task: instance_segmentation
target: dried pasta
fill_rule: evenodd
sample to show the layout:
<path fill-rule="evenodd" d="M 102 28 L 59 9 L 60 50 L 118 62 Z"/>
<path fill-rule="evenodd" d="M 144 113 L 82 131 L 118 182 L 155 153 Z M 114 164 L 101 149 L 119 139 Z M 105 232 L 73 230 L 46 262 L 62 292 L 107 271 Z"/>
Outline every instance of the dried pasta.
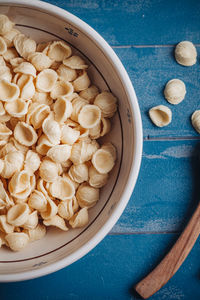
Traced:
<path fill-rule="evenodd" d="M 93 84 L 87 72 L 88 64 L 83 57 L 73 54 L 70 46 L 65 41 L 54 41 L 38 44 L 31 38 L 14 28 L 14 23 L 4 15 L 0 15 L 0 157 L 0 248 L 6 246 L 15 251 L 22 251 L 29 243 L 45 237 L 48 227 L 52 226 L 67 232 L 71 228 L 78 228 L 88 225 L 90 209 L 100 200 L 100 188 L 107 183 L 110 172 L 114 166 L 117 158 L 116 148 L 110 143 L 101 144 L 96 140 L 107 134 L 111 129 L 110 119 L 115 113 L 117 109 L 117 98 L 110 92 L 101 90 Z"/>
<path fill-rule="evenodd" d="M 182 102 L 185 97 L 186 92 L 186 88 L 184 83 L 182 80 L 176 79 L 171 79 L 166 85 L 164 91 L 164 95 L 167 101 L 170 103 L 175 105 L 180 103 L 181 102 Z"/>
<path fill-rule="evenodd" d="M 154 107 L 149 110 L 149 115 L 152 121 L 156 126 L 161 127 L 167 126 L 171 121 L 172 117 L 172 113 L 170 109 L 167 107 L 163 105 L 159 105 L 159 106 Z"/>
<path fill-rule="evenodd" d="M 191 66 L 195 64 L 197 60 L 197 51 L 195 47 L 192 42 L 188 41 L 182 41 L 176 45 L 175 52 L 175 58 L 178 63 L 184 66 Z"/>

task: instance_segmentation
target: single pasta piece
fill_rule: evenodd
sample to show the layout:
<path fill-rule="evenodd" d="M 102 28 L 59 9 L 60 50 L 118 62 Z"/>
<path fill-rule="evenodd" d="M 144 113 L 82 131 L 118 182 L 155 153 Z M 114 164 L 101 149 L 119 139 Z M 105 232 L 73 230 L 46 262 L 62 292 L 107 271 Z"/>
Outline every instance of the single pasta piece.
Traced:
<path fill-rule="evenodd" d="M 79 96 L 87 100 L 88 101 L 90 102 L 88 103 L 93 103 L 94 101 L 94 100 L 99 93 L 99 91 L 97 87 L 93 85 L 90 86 L 90 87 L 84 90 L 79 93 Z"/>
<path fill-rule="evenodd" d="M 117 103 L 116 105 L 117 99 L 109 92 L 103 92 L 96 96 L 96 97 L 94 101 L 94 104 L 98 106 L 101 109 L 102 113 L 102 117 L 105 117 L 109 118 L 113 116 L 117 109 Z"/>
<path fill-rule="evenodd" d="M 14 225 L 9 224 L 7 221 L 7 216 L 5 215 L 0 215 L 0 231 L 1 231 L 5 233 L 12 233 L 14 230 Z"/>
<path fill-rule="evenodd" d="M 49 149 L 55 145 L 53 144 L 52 144 L 46 136 L 45 134 L 42 134 L 40 138 L 39 137 L 38 142 L 36 147 L 36 151 L 41 155 L 46 155 Z"/>
<path fill-rule="evenodd" d="M 71 49 L 65 42 L 61 41 L 54 41 L 49 47 L 48 54 L 47 54 L 50 58 L 51 59 L 57 62 L 62 62 L 62 61 L 70 56 L 72 52 Z"/>
<path fill-rule="evenodd" d="M 58 178 L 59 170 L 59 164 L 58 164 L 54 162 L 51 159 L 47 158 L 43 158 L 45 159 L 41 162 L 39 170 L 40 172 L 40 177 L 47 182 L 54 182 Z"/>
<path fill-rule="evenodd" d="M 1 66 L 0 71 L 0 79 L 4 79 L 10 82 L 11 82 L 12 78 L 12 74 L 9 67 L 5 66 Z"/>
<path fill-rule="evenodd" d="M 5 102 L 9 102 L 17 100 L 18 96 L 19 98 L 20 92 L 19 88 L 16 84 L 12 83 L 5 79 L 1 79 L 0 82 L 0 100 Z"/>
<path fill-rule="evenodd" d="M 20 33 L 17 29 L 12 28 L 11 30 L 4 34 L 3 33 L 3 38 L 5 41 L 8 48 L 15 46 L 13 44 L 13 40 L 16 35 Z"/>
<path fill-rule="evenodd" d="M 70 224 L 72 228 L 78 228 L 83 227 L 88 224 L 89 219 L 88 214 L 88 210 L 85 206 L 84 208 L 80 209 L 80 211 L 75 214 L 69 221 L 69 225 Z"/>
<path fill-rule="evenodd" d="M 97 188 L 101 188 L 102 187 L 107 183 L 108 179 L 108 173 L 104 174 L 99 173 L 94 167 L 95 166 L 90 166 L 89 171 L 89 182 L 90 186 Z"/>
<path fill-rule="evenodd" d="M 94 206 L 99 199 L 99 189 L 92 187 L 87 183 L 82 183 L 78 188 L 76 195 L 76 197 L 78 201 L 80 207 L 86 207 L 90 208 L 90 207 Z"/>
<path fill-rule="evenodd" d="M 46 69 L 42 71 L 37 75 L 36 82 L 36 87 L 39 92 L 48 92 L 52 91 L 57 80 L 58 76 L 57 74 L 54 70 L 50 69 Z"/>
<path fill-rule="evenodd" d="M 34 151 L 30 150 L 28 150 L 26 154 L 26 155 L 24 163 L 24 169 L 31 175 L 36 171 L 38 170 L 41 162 L 40 159 L 39 155 Z"/>
<path fill-rule="evenodd" d="M 50 94 L 51 98 L 55 100 L 56 99 L 60 97 L 66 97 L 72 94 L 73 92 L 73 85 L 69 82 L 59 81 L 58 80 L 55 84 L 53 89 Z"/>
<path fill-rule="evenodd" d="M 72 146 L 65 144 L 67 145 L 58 145 L 54 146 L 48 150 L 47 155 L 51 160 L 57 163 L 62 163 L 66 161 L 70 158 L 71 154 L 71 150 Z"/>
<path fill-rule="evenodd" d="M 32 194 L 30 196 L 28 202 L 29 207 L 33 208 L 31 209 L 36 209 L 37 211 L 42 212 L 46 211 L 47 207 L 47 197 L 46 199 L 45 194 L 40 191 L 36 190 L 34 190 Z"/>
<path fill-rule="evenodd" d="M 71 56 L 71 57 L 64 60 L 63 59 L 63 64 L 68 67 L 72 69 L 79 69 L 79 70 L 88 68 L 88 65 L 86 65 L 83 59 L 79 56 L 73 55 L 75 56 Z"/>
<path fill-rule="evenodd" d="M 84 181 L 88 181 L 88 166 L 84 163 L 82 164 L 74 165 L 73 164 L 70 168 L 68 173 L 71 179 L 76 182 L 79 183 L 83 183 Z"/>
<path fill-rule="evenodd" d="M 27 172 L 27 171 L 22 170 L 24 171 L 17 172 L 13 175 L 8 185 L 8 189 L 11 195 L 12 196 L 20 200 L 26 200 L 27 198 L 31 193 L 34 188 L 35 184 L 35 176 L 30 176 Z"/>
<path fill-rule="evenodd" d="M 47 207 L 45 211 L 43 212 L 41 212 L 41 217 L 46 220 L 47 220 L 53 217 L 57 214 L 58 210 L 58 208 L 54 202 L 49 196 L 47 199 Z"/>
<path fill-rule="evenodd" d="M 186 88 L 184 82 L 178 79 L 173 79 L 169 81 L 168 82 L 165 87 L 164 91 L 164 95 L 167 101 L 170 103 L 175 105 L 180 103 L 181 102 L 182 102 L 185 97 L 186 92 Z"/>
<path fill-rule="evenodd" d="M 26 59 L 28 57 L 29 53 L 37 51 L 36 50 L 36 42 L 33 40 L 27 37 L 23 34 L 20 33 L 15 36 L 13 40 L 13 45 L 14 43 L 15 48 L 21 57 L 25 58 Z"/>
<path fill-rule="evenodd" d="M 54 121 L 51 117 L 49 117 L 45 119 L 42 124 L 42 128 L 44 133 L 52 144 L 54 145 L 58 145 L 60 143 L 61 135 L 61 130 L 58 122 Z"/>
<path fill-rule="evenodd" d="M 60 200 L 64 200 L 71 199 L 75 194 L 75 189 L 73 183 L 68 178 L 58 177 L 55 181 L 50 184 L 49 189 L 50 194 L 54 197 Z"/>
<path fill-rule="evenodd" d="M 159 105 L 154 107 L 149 110 L 149 115 L 151 120 L 156 126 L 161 127 L 167 126 L 171 121 L 172 119 L 172 114 L 171 110 L 167 107 L 163 105 Z"/>
<path fill-rule="evenodd" d="M 55 116 L 55 121 L 59 122 L 60 123 L 64 123 L 71 115 L 73 110 L 72 105 L 72 104 L 69 100 L 62 98 L 58 98 L 60 99 L 57 99 L 53 107 L 54 112 Z"/>
<path fill-rule="evenodd" d="M 14 130 L 14 138 L 21 144 L 27 146 L 31 146 L 36 143 L 38 136 L 37 138 L 37 134 L 32 126 L 27 124 L 28 123 L 22 122 L 18 122 Z"/>
<path fill-rule="evenodd" d="M 89 104 L 84 106 L 83 106 L 78 116 L 78 121 L 80 125 L 84 128 L 88 128 L 89 129 L 94 127 L 100 123 L 101 117 L 101 111 L 99 107 L 95 105 L 91 105 Z"/>
<path fill-rule="evenodd" d="M 4 60 L 9 63 L 11 59 L 19 57 L 17 51 L 16 52 L 15 48 L 11 48 L 7 49 L 7 50 L 3 55 Z"/>
<path fill-rule="evenodd" d="M 1 14 L 0 17 L 0 34 L 3 35 L 7 33 L 12 30 L 12 29 L 14 25 L 14 23 L 9 20 L 9 18 L 5 15 Z"/>
<path fill-rule="evenodd" d="M 33 76 L 35 79 L 36 75 L 36 70 L 35 68 L 31 63 L 27 62 L 23 62 L 20 64 L 16 67 L 15 67 L 13 71 L 16 73 L 20 73 Z"/>
<path fill-rule="evenodd" d="M 49 219 L 44 220 L 43 223 L 46 226 L 54 226 L 64 231 L 68 231 L 68 228 L 65 223 L 64 219 L 57 215 L 54 216 Z"/>
<path fill-rule="evenodd" d="M 60 79 L 60 80 L 65 81 L 69 81 L 69 82 L 73 81 L 77 78 L 77 74 L 76 70 L 72 69 L 68 67 L 63 64 L 61 64 L 57 70 L 57 73 Z"/>
<path fill-rule="evenodd" d="M 73 83 L 74 89 L 77 93 L 78 92 L 82 91 L 86 89 L 90 86 L 90 82 L 91 83 L 89 78 L 87 74 L 87 72 L 83 71 L 82 75 L 81 75 L 74 80 Z"/>
<path fill-rule="evenodd" d="M 112 154 L 108 151 L 101 148 L 102 149 L 99 149 L 93 154 L 92 159 L 92 163 L 95 168 L 98 172 L 102 174 L 106 174 L 111 171 L 111 170 L 114 166 L 115 162 L 115 159 Z"/>
<path fill-rule="evenodd" d="M 0 37 L 0 55 L 3 55 L 7 50 L 7 45 L 3 37 Z"/>
<path fill-rule="evenodd" d="M 53 62 L 48 56 L 41 52 L 33 52 L 29 54 L 27 59 L 32 63 L 37 71 L 43 71 L 45 69 L 49 69 Z"/>
<path fill-rule="evenodd" d="M 5 103 L 4 108 L 5 106 L 5 109 L 8 113 L 10 115 L 17 118 L 21 117 L 27 114 L 28 110 L 29 102 L 27 101 L 26 103 L 23 99 L 19 98 L 17 100 L 10 102 Z"/>
<path fill-rule="evenodd" d="M 80 131 L 72 128 L 67 125 L 65 125 L 62 127 L 61 134 L 61 141 L 63 144 L 67 144 L 72 145 L 77 141 L 80 135 Z"/>
<path fill-rule="evenodd" d="M 76 213 L 79 208 L 78 202 L 75 196 L 65 201 L 61 201 L 58 206 L 58 214 L 63 218 L 67 220 L 70 220 L 72 216 Z"/>
<path fill-rule="evenodd" d="M 4 164 L 3 168 L 1 172 L 1 174 L 3 177 L 8 179 L 8 178 L 12 177 L 15 172 L 19 172 L 23 168 L 24 158 L 24 154 L 19 151 L 14 151 L 6 154 L 4 158 Z"/>
<path fill-rule="evenodd" d="M 8 210 L 7 215 L 7 222 L 12 225 L 15 226 L 20 226 L 24 225 L 24 223 L 28 220 L 29 214 L 29 208 L 28 204 L 24 203 L 20 203 L 13 206 Z"/>
<path fill-rule="evenodd" d="M 29 237 L 26 233 L 22 232 L 12 232 L 14 233 L 10 233 L 5 236 L 5 239 L 7 243 L 11 250 L 16 251 L 20 251 L 27 246 L 27 245 L 29 241 Z"/>
<path fill-rule="evenodd" d="M 192 115 L 191 117 L 191 121 L 194 128 L 199 134 L 200 132 L 200 110 L 196 110 Z"/>
<path fill-rule="evenodd" d="M 197 59 L 197 52 L 195 47 L 192 42 L 188 41 L 183 41 L 179 43 L 178 43 L 175 49 L 175 58 L 178 63 L 184 66 L 191 66 L 195 64 Z"/>

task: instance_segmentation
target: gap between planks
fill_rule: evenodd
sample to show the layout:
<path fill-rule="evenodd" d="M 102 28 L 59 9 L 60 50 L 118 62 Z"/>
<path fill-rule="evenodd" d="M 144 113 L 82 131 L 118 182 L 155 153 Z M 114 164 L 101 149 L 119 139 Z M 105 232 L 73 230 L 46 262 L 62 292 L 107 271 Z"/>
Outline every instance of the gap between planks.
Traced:
<path fill-rule="evenodd" d="M 137 232 L 111 232 L 107 234 L 111 236 L 120 235 L 150 235 L 155 234 L 153 235 L 158 234 L 156 235 L 163 234 L 179 234 L 182 232 L 180 231 L 150 231 L 146 232 L 138 231 L 139 232 L 135 231 Z"/>
<path fill-rule="evenodd" d="M 175 44 L 156 44 L 154 45 L 115 45 L 117 46 L 113 45 L 109 45 L 113 48 L 123 48 L 121 49 L 126 48 L 161 48 L 174 47 L 177 45 Z M 197 48 L 198 46 L 199 48 L 200 44 L 194 44 Z"/>
<path fill-rule="evenodd" d="M 196 141 L 200 140 L 200 137 L 196 136 L 187 136 L 179 137 L 181 136 L 169 137 L 154 137 L 146 136 L 148 137 L 144 137 L 143 140 L 146 141 L 175 141 L 179 140 L 177 141 L 190 140 L 198 140 Z"/>

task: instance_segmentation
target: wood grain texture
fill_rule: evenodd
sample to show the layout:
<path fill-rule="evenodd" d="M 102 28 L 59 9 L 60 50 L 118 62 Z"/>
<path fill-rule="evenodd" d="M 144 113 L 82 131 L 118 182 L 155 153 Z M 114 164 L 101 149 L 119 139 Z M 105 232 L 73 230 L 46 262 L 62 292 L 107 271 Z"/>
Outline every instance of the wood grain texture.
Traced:
<path fill-rule="evenodd" d="M 157 44 L 159 45 L 174 44 L 182 40 L 190 40 L 196 43 L 200 43 L 200 21 L 199 17 L 200 13 L 200 2 L 193 0 L 179 0 L 175 1 L 171 0 L 166 1 L 164 0 L 135 0 L 137 1 L 127 0 L 120 1 L 118 0 L 89 0 L 85 1 L 77 0 L 71 0 L 67 1 L 63 0 L 45 0 L 48 2 L 63 8 L 81 18 L 95 29 L 112 45 L 148 45 Z"/>
<path fill-rule="evenodd" d="M 142 117 L 143 125 L 144 138 L 177 137 L 200 137 L 200 136 L 192 127 L 190 119 L 191 115 L 196 109 L 200 109 L 200 103 L 199 98 L 200 94 L 199 85 L 200 80 L 199 63 L 189 68 L 177 64 L 174 58 L 174 47 L 151 47 L 145 48 L 131 47 L 129 48 L 116 48 L 114 49 L 126 68 L 133 84 L 137 95 Z M 184 100 L 178 105 L 170 105 L 165 99 L 163 95 L 163 90 L 166 83 L 172 78 L 177 78 L 183 80 L 186 86 L 187 93 Z M 149 118 L 148 112 L 151 107 L 161 104 L 168 106 L 172 111 L 172 121 L 168 126 L 161 128 L 156 127 Z M 199 54 L 200 54 L 200 47 L 196 47 Z"/>
<path fill-rule="evenodd" d="M 200 202 L 195 211 L 188 224 L 179 238 L 172 248 L 157 267 L 141 281 L 135 286 L 136 291 L 145 299 L 147 299 L 157 292 L 161 288 L 168 282 L 181 266 L 184 261 L 187 257 L 194 245 L 199 235 L 200 231 Z"/>
<path fill-rule="evenodd" d="M 53 274 L 38 279 L 22 282 L 4 284 L 0 284 L 1 295 L 0 299 L 3 300 L 23 299 L 34 300 L 38 299 L 43 300 L 100 300 L 104 299 L 109 300 L 133 300 L 138 299 L 132 291 L 133 285 L 152 269 L 158 262 L 163 255 L 174 242 L 177 238 L 176 234 L 158 234 L 154 235 L 126 235 L 108 236 L 94 249 L 87 255 L 79 261 L 64 269 Z M 197 244 L 183 266 L 179 271 L 165 287 L 152 297 L 152 300 L 191 300 L 200 298 L 199 279 L 199 243 Z M 189 281 L 189 286 L 185 283 Z"/>
<path fill-rule="evenodd" d="M 191 215 L 193 209 L 199 199 L 200 190 L 199 186 L 200 178 L 200 173 L 197 163 L 197 159 L 200 152 L 199 149 L 200 141 L 144 141 L 143 155 L 140 173 L 135 189 L 124 212 L 118 222 L 112 230 L 113 233 L 168 232 L 180 231 L 184 228 L 185 222 Z"/>

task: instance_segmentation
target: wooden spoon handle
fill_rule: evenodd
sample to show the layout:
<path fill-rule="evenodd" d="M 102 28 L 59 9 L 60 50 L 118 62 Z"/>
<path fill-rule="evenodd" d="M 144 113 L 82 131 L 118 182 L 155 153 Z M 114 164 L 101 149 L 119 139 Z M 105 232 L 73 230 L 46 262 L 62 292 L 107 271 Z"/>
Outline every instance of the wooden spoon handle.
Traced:
<path fill-rule="evenodd" d="M 185 229 L 175 244 L 170 251 L 164 258 L 158 266 L 148 275 L 135 286 L 135 290 L 145 299 L 149 298 L 151 296 L 158 291 L 161 287 L 165 285 L 169 280 L 176 272 L 184 261 L 191 250 L 200 233 L 200 202 L 194 213 Z"/>

